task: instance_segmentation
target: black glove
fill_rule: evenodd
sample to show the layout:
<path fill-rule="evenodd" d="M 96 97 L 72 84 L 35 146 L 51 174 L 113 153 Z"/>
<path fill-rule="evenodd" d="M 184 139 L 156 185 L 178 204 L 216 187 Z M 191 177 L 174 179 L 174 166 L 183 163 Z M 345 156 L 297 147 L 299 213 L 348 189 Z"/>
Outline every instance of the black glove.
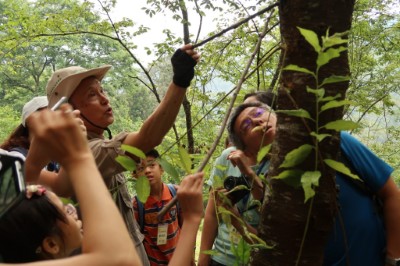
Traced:
<path fill-rule="evenodd" d="M 177 49 L 173 55 L 171 59 L 174 74 L 173 77 L 173 82 L 178 86 L 185 88 L 189 87 L 190 83 L 194 76 L 194 67 L 197 63 L 196 60 L 195 60 L 184 51 L 180 49 Z"/>

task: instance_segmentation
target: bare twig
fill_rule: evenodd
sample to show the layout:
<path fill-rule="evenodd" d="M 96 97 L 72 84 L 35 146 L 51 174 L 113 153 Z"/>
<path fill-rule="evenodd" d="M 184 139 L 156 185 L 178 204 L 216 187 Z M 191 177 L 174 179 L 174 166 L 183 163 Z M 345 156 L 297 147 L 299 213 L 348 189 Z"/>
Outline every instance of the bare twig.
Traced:
<path fill-rule="evenodd" d="M 267 22 L 263 32 L 260 36 L 253 52 L 249 59 L 247 64 L 237 85 L 234 91 L 234 93 L 227 111 L 221 126 L 218 134 L 214 142 L 198 169 L 197 172 L 201 172 L 207 164 L 209 160 L 214 152 L 222 136 L 224 131 L 231 112 L 232 110 L 238 94 L 244 81 L 245 81 L 247 74 L 254 59 L 256 55 L 260 49 L 262 41 L 268 31 Z M 175 196 L 157 215 L 158 220 L 161 221 L 163 217 L 170 208 L 177 203 L 177 197 Z"/>
<path fill-rule="evenodd" d="M 278 6 L 278 3 L 275 3 L 271 5 L 248 17 L 236 23 L 231 26 L 212 36 L 198 43 L 193 45 L 193 48 L 199 47 L 216 38 L 219 37 L 229 31 L 238 27 L 252 19 L 272 9 L 277 6 Z"/>

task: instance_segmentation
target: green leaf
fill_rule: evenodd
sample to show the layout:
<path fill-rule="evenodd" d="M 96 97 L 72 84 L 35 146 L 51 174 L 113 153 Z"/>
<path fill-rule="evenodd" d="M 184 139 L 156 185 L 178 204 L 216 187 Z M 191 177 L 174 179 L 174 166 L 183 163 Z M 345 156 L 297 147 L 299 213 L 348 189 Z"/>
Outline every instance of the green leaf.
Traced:
<path fill-rule="evenodd" d="M 296 65 L 294 65 L 290 64 L 292 65 L 288 65 L 282 69 L 284 70 L 293 71 L 305 73 L 310 74 L 314 76 L 315 76 L 314 72 L 311 71 L 305 68 L 300 67 Z"/>
<path fill-rule="evenodd" d="M 319 143 L 320 142 L 324 139 L 324 138 L 332 136 L 331 134 L 318 134 L 315 132 L 311 132 L 310 135 L 315 137 Z"/>
<path fill-rule="evenodd" d="M 265 146 L 260 149 L 257 155 L 257 163 L 261 162 L 262 159 L 267 155 L 271 148 L 271 144 Z"/>
<path fill-rule="evenodd" d="M 146 176 L 140 176 L 137 178 L 136 185 L 136 190 L 138 199 L 143 203 L 145 203 L 150 194 L 150 185 L 149 181 Z"/>
<path fill-rule="evenodd" d="M 341 47 L 337 48 L 330 48 L 325 52 L 320 53 L 318 54 L 317 63 L 317 67 L 319 68 L 324 65 L 326 64 L 332 59 L 336 58 L 340 56 L 340 52 L 347 50 L 345 47 Z"/>
<path fill-rule="evenodd" d="M 240 259 L 239 260 L 241 261 L 241 265 L 247 265 L 250 255 L 250 249 L 251 251 L 250 245 L 243 239 L 245 238 L 240 238 L 239 242 L 236 247 L 236 253 Z M 231 245 L 231 247 L 234 247 L 236 245 Z"/>
<path fill-rule="evenodd" d="M 343 174 L 351 177 L 352 178 L 357 179 L 362 181 L 358 176 L 352 173 L 348 167 L 344 164 L 340 162 L 330 159 L 325 159 L 324 162 L 330 167 L 338 172 L 342 173 Z"/>
<path fill-rule="evenodd" d="M 122 165 L 127 171 L 131 171 L 131 172 L 136 170 L 136 162 L 131 158 L 127 156 L 118 155 L 115 159 L 118 163 Z"/>
<path fill-rule="evenodd" d="M 185 171 L 187 174 L 191 174 L 191 165 L 192 163 L 188 152 L 181 146 L 179 148 L 179 154 L 182 165 L 185 170 Z"/>
<path fill-rule="evenodd" d="M 281 113 L 286 114 L 292 116 L 301 117 L 309 119 L 315 121 L 311 117 L 307 110 L 302 109 L 299 109 L 295 110 L 277 110 L 276 113 Z"/>
<path fill-rule="evenodd" d="M 329 77 L 324 79 L 321 85 L 319 86 L 323 86 L 327 84 L 336 83 L 340 82 L 349 81 L 350 79 L 350 77 L 348 76 L 339 76 L 333 75 Z"/>
<path fill-rule="evenodd" d="M 341 94 L 339 93 L 334 96 L 328 96 L 320 99 L 320 103 L 321 102 L 331 101 L 341 97 Z"/>
<path fill-rule="evenodd" d="M 121 147 L 121 149 L 130 153 L 134 155 L 139 158 L 144 159 L 146 159 L 146 156 L 144 152 L 139 149 L 135 147 L 128 145 L 122 144 Z"/>
<path fill-rule="evenodd" d="M 318 186 L 320 177 L 321 177 L 321 173 L 318 171 L 305 171 L 301 177 L 301 183 L 305 194 L 305 198 L 304 202 L 307 202 L 308 200 L 309 199 L 315 195 L 315 192 L 313 188 Z"/>
<path fill-rule="evenodd" d="M 306 40 L 314 49 L 317 53 L 319 53 L 321 49 L 321 47 L 319 43 L 319 39 L 317 34 L 314 32 L 310 30 L 305 29 L 298 27 L 297 27 L 299 30 L 301 34 Z"/>
<path fill-rule="evenodd" d="M 291 186 L 295 188 L 299 188 L 301 186 L 300 177 L 305 172 L 297 169 L 289 169 L 291 170 L 286 170 L 282 172 L 277 176 L 271 178 L 278 179 L 279 179 L 285 182 L 286 184 Z"/>
<path fill-rule="evenodd" d="M 321 111 L 324 111 L 329 109 L 334 108 L 340 107 L 346 105 L 351 104 L 352 102 L 348 100 L 343 100 L 339 101 L 333 100 L 334 101 L 330 101 L 326 103 L 326 104 L 321 107 Z"/>
<path fill-rule="evenodd" d="M 323 126 L 321 127 L 324 128 L 334 130 L 340 132 L 338 131 L 346 130 L 350 130 L 358 128 L 358 124 L 352 121 L 342 120 L 338 120 L 330 122 Z"/>
<path fill-rule="evenodd" d="M 348 34 L 348 31 L 344 32 L 339 34 L 335 33 L 335 34 L 327 38 L 323 37 L 322 38 L 323 46 L 324 48 L 328 48 L 337 45 L 345 44 L 349 41 L 346 39 L 341 38 L 342 35 L 343 37 L 343 33 L 346 34 Z"/>
<path fill-rule="evenodd" d="M 305 144 L 301 146 L 295 149 L 294 149 L 287 154 L 286 154 L 285 158 L 283 162 L 279 167 L 281 168 L 286 167 L 286 168 L 293 167 L 303 162 L 308 156 L 312 150 L 314 146 L 307 144 Z"/>
<path fill-rule="evenodd" d="M 318 97 L 318 98 L 322 98 L 325 94 L 325 89 L 322 88 L 318 89 L 313 89 L 307 86 L 306 88 L 307 92 L 312 93 Z"/>
<path fill-rule="evenodd" d="M 179 173 L 173 165 L 168 162 L 168 161 L 164 159 L 158 158 L 157 160 L 168 175 L 175 179 L 175 180 L 179 178 Z"/>

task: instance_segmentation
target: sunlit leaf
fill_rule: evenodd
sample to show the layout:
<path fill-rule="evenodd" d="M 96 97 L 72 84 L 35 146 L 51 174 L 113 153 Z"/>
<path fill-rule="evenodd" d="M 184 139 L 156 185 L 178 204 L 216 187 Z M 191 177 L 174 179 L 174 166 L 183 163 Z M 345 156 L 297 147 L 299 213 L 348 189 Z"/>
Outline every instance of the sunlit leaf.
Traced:
<path fill-rule="evenodd" d="M 330 159 L 325 159 L 324 162 L 330 167 L 338 172 L 339 172 L 347 176 L 349 176 L 352 178 L 357 179 L 362 181 L 358 176 L 358 175 L 353 174 L 349 168 L 344 164 L 341 162 Z"/>
<path fill-rule="evenodd" d="M 319 86 L 323 86 L 327 84 L 336 83 L 340 82 L 349 81 L 350 79 L 350 77 L 348 76 L 339 76 L 333 75 L 329 77 L 324 79 L 321 85 Z"/>
<path fill-rule="evenodd" d="M 328 63 L 332 59 L 339 57 L 341 52 L 347 50 L 345 47 L 341 47 L 337 48 L 330 48 L 326 51 L 318 54 L 317 63 L 318 68 Z"/>
<path fill-rule="evenodd" d="M 313 188 L 318 186 L 321 175 L 320 171 L 305 171 L 301 177 L 301 182 L 303 190 L 304 190 L 305 198 L 304 202 L 306 202 L 312 197 L 315 195 L 315 192 Z"/>
<path fill-rule="evenodd" d="M 338 120 L 327 123 L 326 125 L 322 126 L 322 128 L 338 131 L 338 132 L 344 130 L 350 130 L 358 128 L 358 124 L 352 121 L 342 120 Z"/>
<path fill-rule="evenodd" d="M 320 142 L 324 139 L 324 138 L 332 136 L 331 134 L 318 134 L 315 132 L 311 132 L 310 135 L 315 137 L 319 143 Z"/>
<path fill-rule="evenodd" d="M 325 94 L 325 89 L 322 88 L 318 89 L 313 89 L 307 86 L 306 88 L 307 92 L 315 94 L 318 98 L 322 98 Z"/>
<path fill-rule="evenodd" d="M 298 27 L 297 27 L 299 30 L 301 34 L 306 40 L 314 49 L 317 53 L 321 50 L 321 45 L 320 47 L 318 35 L 314 32 L 310 30 L 305 29 Z"/>
<path fill-rule="evenodd" d="M 170 176 L 175 179 L 178 179 L 179 177 L 179 173 L 174 166 L 164 159 L 158 158 L 157 160 L 160 164 L 165 172 Z"/>
<path fill-rule="evenodd" d="M 315 76 L 314 72 L 311 71 L 305 68 L 300 67 L 296 65 L 294 65 L 290 64 L 292 65 L 287 65 L 287 66 L 283 68 L 283 70 L 292 71 L 300 72 L 310 74 L 314 76 Z"/>
<path fill-rule="evenodd" d="M 186 149 L 181 146 L 179 148 L 179 154 L 182 165 L 183 166 L 185 171 L 187 174 L 191 174 L 191 167 L 192 161 L 191 161 L 189 153 L 186 150 Z"/>
<path fill-rule="evenodd" d="M 271 148 L 271 144 L 265 146 L 260 149 L 257 155 L 257 161 L 258 163 L 261 162 L 262 159 L 267 155 Z"/>
<path fill-rule="evenodd" d="M 307 110 L 303 109 L 299 109 L 295 110 L 277 110 L 276 113 L 281 113 L 286 114 L 292 116 L 300 117 L 305 118 L 312 120 L 313 120 Z"/>
<path fill-rule="evenodd" d="M 124 156 L 118 155 L 115 159 L 118 163 L 122 165 L 127 171 L 131 171 L 131 172 L 136 170 L 136 162 L 131 158 L 127 156 Z"/>
<path fill-rule="evenodd" d="M 130 153 L 136 156 L 137 157 L 142 159 L 146 159 L 146 156 L 144 152 L 139 149 L 132 146 L 127 145 L 123 144 L 121 145 L 121 149 Z"/>
<path fill-rule="evenodd" d="M 299 188 L 301 185 L 301 180 L 300 182 L 301 175 L 305 172 L 300 170 L 294 169 L 289 169 L 291 170 L 286 170 L 282 172 L 277 176 L 272 177 L 272 178 L 277 179 L 279 179 L 283 181 L 287 184 L 295 188 Z"/>
<path fill-rule="evenodd" d="M 287 167 L 285 168 L 293 167 L 303 162 L 308 156 L 312 150 L 314 146 L 307 144 L 305 144 L 287 153 L 283 162 L 280 166 L 280 168 Z"/>
<path fill-rule="evenodd" d="M 143 203 L 145 203 L 146 202 L 148 197 L 150 194 L 150 185 L 149 181 L 146 176 L 140 176 L 137 178 L 136 185 L 136 190 L 138 199 Z"/>
<path fill-rule="evenodd" d="M 326 104 L 321 107 L 321 111 L 324 111 L 329 109 L 334 108 L 340 107 L 346 105 L 351 104 L 352 102 L 348 100 L 343 100 L 339 101 L 333 100 L 334 101 L 330 101 L 326 103 Z"/>

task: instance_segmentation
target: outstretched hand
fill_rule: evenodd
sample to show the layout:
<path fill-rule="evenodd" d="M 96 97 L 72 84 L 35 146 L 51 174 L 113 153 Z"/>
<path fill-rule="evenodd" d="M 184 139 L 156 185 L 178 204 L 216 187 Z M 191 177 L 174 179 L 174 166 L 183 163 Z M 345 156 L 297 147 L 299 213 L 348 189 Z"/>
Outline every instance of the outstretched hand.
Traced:
<path fill-rule="evenodd" d="M 204 183 L 203 176 L 205 174 L 201 173 L 196 173 L 185 177 L 182 181 L 177 191 L 177 195 L 180 206 L 182 209 L 182 214 L 184 223 L 188 222 L 195 220 L 201 220 L 203 213 L 203 199 L 202 195 L 203 181 Z"/>
<path fill-rule="evenodd" d="M 174 75 L 173 76 L 173 82 L 178 86 L 185 88 L 189 87 L 190 83 L 194 76 L 194 67 L 199 60 L 200 56 L 197 51 L 193 50 L 192 44 L 187 44 L 181 48 L 176 50 L 174 54 L 171 59 L 173 70 Z"/>
<path fill-rule="evenodd" d="M 85 135 L 85 131 L 83 131 L 81 126 L 74 113 L 72 111 L 72 107 L 67 104 L 63 104 L 59 110 L 55 111 L 45 110 L 33 113 L 28 119 L 31 126 L 31 132 L 33 137 L 28 155 L 26 160 L 27 164 L 31 163 L 38 164 L 43 167 L 51 160 L 57 161 L 63 166 L 70 165 L 84 157 L 91 155 Z"/>

